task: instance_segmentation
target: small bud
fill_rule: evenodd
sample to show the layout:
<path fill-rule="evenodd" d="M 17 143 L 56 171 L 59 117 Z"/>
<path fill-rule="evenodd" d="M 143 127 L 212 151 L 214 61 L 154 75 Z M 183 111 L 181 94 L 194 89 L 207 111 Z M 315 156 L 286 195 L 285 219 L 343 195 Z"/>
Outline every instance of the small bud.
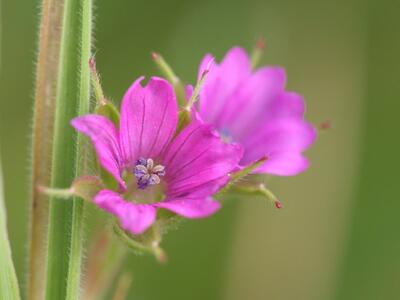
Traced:
<path fill-rule="evenodd" d="M 278 200 L 275 200 L 275 207 L 278 209 L 284 208 L 283 207 L 282 203 Z"/>
<path fill-rule="evenodd" d="M 161 247 L 160 249 L 158 242 L 153 242 L 153 246 L 152 244 L 154 254 L 158 262 L 159 262 L 163 264 L 167 262 L 168 260 L 167 254 L 165 252 Z"/>
<path fill-rule="evenodd" d="M 264 50 L 266 48 L 266 44 L 264 39 L 263 37 L 259 37 L 256 42 L 255 47 L 256 48 L 262 50 Z"/>
<path fill-rule="evenodd" d="M 332 129 L 332 122 L 329 120 L 327 120 L 323 122 L 317 127 L 322 131 L 328 130 Z"/>
<path fill-rule="evenodd" d="M 260 37 L 256 42 L 253 49 L 253 54 L 252 52 L 251 58 L 252 68 L 255 69 L 259 66 L 261 59 L 265 49 L 265 41 L 264 39 Z"/>
<path fill-rule="evenodd" d="M 153 60 L 157 60 L 158 58 L 158 54 L 156 52 L 152 52 L 151 55 Z"/>

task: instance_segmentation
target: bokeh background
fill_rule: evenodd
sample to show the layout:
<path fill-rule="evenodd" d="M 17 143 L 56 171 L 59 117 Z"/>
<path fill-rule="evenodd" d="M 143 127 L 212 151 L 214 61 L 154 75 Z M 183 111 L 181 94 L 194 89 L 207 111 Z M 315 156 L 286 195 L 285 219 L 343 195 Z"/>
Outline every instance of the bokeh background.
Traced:
<path fill-rule="evenodd" d="M 288 74 L 288 88 L 304 95 L 307 102 L 307 118 L 317 125 L 326 120 L 332 121 L 333 129 L 320 135 L 316 144 L 308 153 L 313 166 L 302 175 L 291 178 L 271 178 L 270 187 L 284 203 L 285 209 L 277 210 L 262 200 L 250 198 L 230 199 L 220 213 L 207 220 L 188 222 L 167 236 L 164 245 L 169 254 L 169 264 L 159 266 L 152 257 L 131 257 L 125 268 L 133 273 L 133 283 L 129 299 L 287 300 L 400 299 L 400 199 L 399 195 L 400 145 L 400 25 L 399 18 L 400 2 L 388 0 L 302 0 L 201 0 L 155 0 L 151 1 L 135 0 L 115 1 L 97 0 L 96 5 L 96 58 L 106 94 L 118 102 L 127 87 L 138 75 L 158 73 L 150 58 L 150 52 L 155 50 L 163 54 L 183 79 L 193 83 L 200 58 L 207 52 L 215 54 L 219 60 L 232 45 L 241 45 L 250 51 L 259 36 L 265 37 L 267 47 L 262 63 L 285 66 Z M 2 0 L 1 20 L 2 26 L 0 96 L 0 144 L 4 170 L 9 229 L 18 277 L 23 280 L 25 272 L 28 210 L 29 142 L 34 86 L 34 67 L 38 21 L 38 1 Z"/>

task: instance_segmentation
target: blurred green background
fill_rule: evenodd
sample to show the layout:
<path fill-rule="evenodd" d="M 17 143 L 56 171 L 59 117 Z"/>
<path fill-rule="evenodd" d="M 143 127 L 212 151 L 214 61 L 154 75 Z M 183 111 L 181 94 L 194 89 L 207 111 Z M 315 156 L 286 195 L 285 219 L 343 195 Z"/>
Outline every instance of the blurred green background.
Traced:
<path fill-rule="evenodd" d="M 170 255 L 168 265 L 159 265 L 150 257 L 131 257 L 126 269 L 134 273 L 130 299 L 231 299 L 313 300 L 336 299 L 400 299 L 400 199 L 397 187 L 400 167 L 400 100 L 400 42 L 399 1 L 347 0 L 328 1 L 322 0 L 248 0 L 244 1 L 226 0 L 163 0 L 143 1 L 135 0 L 115 1 L 97 0 L 96 5 L 96 55 L 106 94 L 118 101 L 131 82 L 141 74 L 150 75 L 157 72 L 150 58 L 150 51 L 160 51 L 186 81 L 194 81 L 200 58 L 207 52 L 215 54 L 219 60 L 232 45 L 240 45 L 250 50 L 259 35 L 266 39 L 267 49 L 262 63 L 285 66 L 288 74 L 288 88 L 304 95 L 307 102 L 307 118 L 316 124 L 331 119 L 334 128 L 326 133 L 321 133 L 316 145 L 308 152 L 313 166 L 302 175 L 291 178 L 272 178 L 269 186 L 285 204 L 285 209 L 278 211 L 259 199 L 231 199 L 220 213 L 206 220 L 187 222 L 179 230 L 168 234 L 164 246 Z M 18 276 L 23 280 L 25 272 L 28 210 L 29 142 L 34 85 L 34 66 L 38 20 L 38 1 L 2 0 L 2 27 L 0 97 L 0 142 L 4 170 L 9 229 Z"/>

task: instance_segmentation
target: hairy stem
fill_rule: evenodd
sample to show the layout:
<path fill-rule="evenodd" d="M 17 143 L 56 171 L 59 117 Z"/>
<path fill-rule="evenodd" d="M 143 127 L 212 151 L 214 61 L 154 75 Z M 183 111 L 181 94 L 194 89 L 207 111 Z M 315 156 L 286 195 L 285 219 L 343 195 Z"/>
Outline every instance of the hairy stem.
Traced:
<path fill-rule="evenodd" d="M 38 54 L 36 72 L 36 86 L 34 107 L 32 145 L 32 153 L 31 158 L 32 162 L 31 187 L 31 205 L 29 234 L 30 238 L 29 246 L 28 259 L 29 263 L 28 268 L 27 289 L 26 294 L 28 299 L 35 300 L 40 300 L 44 298 L 44 283 L 46 248 L 46 237 L 48 217 L 48 201 L 47 196 L 37 190 L 36 186 L 49 186 L 50 182 L 50 167 L 51 161 L 52 143 L 50 138 L 53 134 L 53 127 L 56 92 L 56 81 L 58 69 L 58 63 L 60 47 L 63 4 L 63 0 L 43 0 L 41 7 L 41 20 L 39 30 Z"/>
<path fill-rule="evenodd" d="M 80 36 L 81 28 L 80 0 L 64 0 L 64 6 L 62 28 L 57 86 L 56 106 L 55 113 L 51 174 L 51 188 L 64 188 L 69 187 L 76 173 L 76 149 L 74 143 L 76 134 L 70 125 L 70 120 L 77 115 L 76 109 L 78 105 L 79 89 L 80 52 L 81 40 Z M 67 282 L 71 242 L 71 229 L 73 210 L 73 203 L 68 201 L 59 201 L 56 196 L 50 198 L 48 234 L 48 248 L 46 269 L 45 300 L 66 299 Z"/>
<path fill-rule="evenodd" d="M 72 300 L 80 299 L 79 293 L 80 289 L 82 256 L 83 244 L 83 231 L 84 209 L 84 200 L 76 197 L 73 202 L 73 207 L 70 256 L 67 283 L 67 299 Z M 79 97 L 78 114 L 82 115 L 90 113 L 90 101 L 91 79 L 89 65 L 89 61 L 91 53 L 92 0 L 82 0 L 82 9 L 81 14 L 82 18 L 81 43 L 80 72 L 80 84 Z M 92 152 L 87 141 L 82 135 L 78 135 L 77 140 L 77 144 L 76 177 L 88 174 L 89 170 L 90 156 Z"/>

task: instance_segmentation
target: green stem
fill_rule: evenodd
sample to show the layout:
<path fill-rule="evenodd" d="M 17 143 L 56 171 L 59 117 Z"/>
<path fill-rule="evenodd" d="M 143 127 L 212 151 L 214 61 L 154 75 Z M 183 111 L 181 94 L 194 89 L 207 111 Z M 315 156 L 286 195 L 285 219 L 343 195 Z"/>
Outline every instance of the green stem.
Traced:
<path fill-rule="evenodd" d="M 38 54 L 36 68 L 36 85 L 34 109 L 32 133 L 31 178 L 31 210 L 30 214 L 28 262 L 27 283 L 26 295 L 29 300 L 42 300 L 44 296 L 45 282 L 44 284 L 45 270 L 45 263 L 47 248 L 46 239 L 49 207 L 48 197 L 38 191 L 37 186 L 50 186 L 50 170 L 52 147 L 52 143 L 50 138 L 53 134 L 53 127 L 55 106 L 56 90 L 56 81 L 58 70 L 58 64 L 60 47 L 63 7 L 63 0 L 43 0 L 41 7 L 41 19 L 39 31 Z"/>
<path fill-rule="evenodd" d="M 104 299 L 111 287 L 117 276 L 120 272 L 128 255 L 128 249 L 117 242 L 111 232 L 107 229 L 101 229 L 96 230 L 96 235 L 88 252 L 88 258 L 85 263 L 85 269 L 86 273 L 83 291 L 83 299 L 88 300 L 97 300 Z"/>
<path fill-rule="evenodd" d="M 83 239 L 84 202 L 82 198 L 75 198 L 73 202 L 72 227 L 71 236 L 71 245 L 68 275 L 67 280 L 67 295 L 66 299 L 75 300 L 80 298 L 81 267 L 82 261 Z M 81 46 L 80 77 L 80 85 L 78 111 L 78 115 L 84 115 L 90 113 L 90 92 L 91 88 L 89 62 L 91 54 L 92 13 L 92 0 L 82 0 L 82 6 L 81 17 L 82 15 Z M 92 152 L 87 142 L 82 135 L 78 135 L 77 140 L 76 178 L 88 174 L 89 170 L 90 157 Z"/>
<path fill-rule="evenodd" d="M 76 134 L 70 125 L 70 120 L 76 116 L 76 108 L 78 103 L 79 85 L 79 70 L 80 62 L 78 49 L 81 45 L 79 36 L 81 15 L 79 11 L 81 0 L 64 0 L 64 6 L 59 66 L 57 81 L 57 91 L 54 127 L 51 183 L 51 188 L 64 188 L 70 185 L 75 175 L 75 157 L 76 153 L 74 142 Z M 73 211 L 73 203 L 69 201 L 60 201 L 53 196 L 50 201 L 48 237 L 48 247 L 46 271 L 45 296 L 46 300 L 65 299 L 66 295 L 67 282 L 71 241 L 71 226 Z"/>
<path fill-rule="evenodd" d="M 208 67 L 202 74 L 196 85 L 190 98 L 186 107 L 186 109 L 190 111 L 190 110 L 195 103 L 198 99 L 200 92 L 205 80 L 207 75 L 209 71 Z"/>
<path fill-rule="evenodd" d="M 128 294 L 129 288 L 132 282 L 132 277 L 130 273 L 123 273 L 118 279 L 116 288 L 113 298 L 112 296 L 112 300 L 125 300 Z"/>
<path fill-rule="evenodd" d="M 0 299 L 15 300 L 20 299 L 20 295 L 19 290 L 18 283 L 12 259 L 11 250 L 7 231 L 7 227 L 6 210 L 4 200 L 1 164 L 0 165 L 0 267 Z"/>

